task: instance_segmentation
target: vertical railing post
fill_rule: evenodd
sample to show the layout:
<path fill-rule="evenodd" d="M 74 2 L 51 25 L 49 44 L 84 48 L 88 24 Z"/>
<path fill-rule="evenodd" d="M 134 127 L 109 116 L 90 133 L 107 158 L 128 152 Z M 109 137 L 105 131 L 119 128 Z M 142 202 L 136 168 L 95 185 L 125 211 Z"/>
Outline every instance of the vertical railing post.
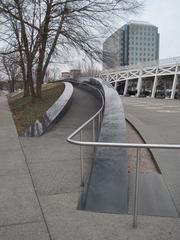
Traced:
<path fill-rule="evenodd" d="M 93 142 L 97 141 L 96 140 L 95 126 L 95 119 L 93 119 L 92 124 L 92 134 Z"/>
<path fill-rule="evenodd" d="M 98 131 L 100 131 L 101 121 L 101 114 L 99 112 L 98 119 L 98 129 L 99 127 Z"/>
<path fill-rule="evenodd" d="M 80 145 L 80 163 L 81 167 L 80 165 L 81 169 L 81 186 L 84 186 L 84 166 L 83 151 L 83 146 Z M 83 138 L 83 132 L 81 129 L 80 134 L 80 142 L 82 142 Z"/>
<path fill-rule="evenodd" d="M 101 115 L 101 122 L 103 119 L 103 111 L 102 109 L 100 113 Z"/>
<path fill-rule="evenodd" d="M 134 206 L 133 221 L 133 228 L 137 228 L 137 224 L 138 208 L 138 201 L 139 185 L 139 169 L 140 165 L 141 153 L 141 148 L 137 148 L 137 153 L 136 164 L 136 168 L 135 183 L 135 187 L 134 202 Z"/>

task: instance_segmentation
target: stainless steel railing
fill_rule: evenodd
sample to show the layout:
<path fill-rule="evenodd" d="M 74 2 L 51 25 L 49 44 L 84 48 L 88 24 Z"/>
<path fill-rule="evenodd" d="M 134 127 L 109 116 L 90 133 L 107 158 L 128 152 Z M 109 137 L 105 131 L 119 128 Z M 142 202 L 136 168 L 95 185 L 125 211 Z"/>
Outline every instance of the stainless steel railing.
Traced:
<path fill-rule="evenodd" d="M 73 144 L 80 145 L 80 151 L 81 169 L 81 186 L 84 186 L 84 168 L 83 151 L 83 144 L 79 144 L 79 143 L 83 143 L 83 129 L 88 125 L 91 123 L 92 123 L 92 137 L 93 143 L 96 142 L 96 134 L 98 137 L 98 131 L 100 130 L 101 124 L 101 120 L 103 115 L 104 105 L 104 97 L 100 90 L 97 89 L 92 86 L 90 87 L 96 89 L 99 93 L 101 97 L 102 101 L 102 105 L 100 109 L 88 120 L 83 124 L 76 130 L 67 138 L 67 141 Z M 73 140 L 72 138 L 76 136 L 79 132 L 80 134 L 80 141 Z M 98 130 L 96 133 L 96 125 Z M 91 146 L 90 144 L 89 146 Z"/>
<path fill-rule="evenodd" d="M 127 143 L 123 143 L 101 142 L 96 142 L 96 119 L 98 123 L 98 131 L 100 131 L 102 116 L 103 111 L 104 107 L 104 98 L 101 92 L 99 91 L 101 95 L 102 99 L 102 105 L 101 107 L 96 114 L 95 114 L 87 121 L 83 124 L 70 135 L 67 139 L 68 142 L 72 144 L 79 145 L 80 147 L 81 172 L 81 186 L 84 186 L 84 167 L 83 150 L 83 146 L 104 147 L 108 147 L 129 148 L 137 148 L 136 161 L 135 183 L 134 201 L 133 218 L 133 228 L 137 228 L 138 207 L 139 179 L 139 172 L 141 157 L 141 150 L 142 148 L 149 149 L 180 149 L 180 145 L 178 143 L 177 145 L 173 144 L 147 144 Z M 83 141 L 83 131 L 86 126 L 91 123 L 92 123 L 92 142 L 90 141 Z M 78 134 L 80 134 L 80 140 L 73 140 L 73 138 Z"/>

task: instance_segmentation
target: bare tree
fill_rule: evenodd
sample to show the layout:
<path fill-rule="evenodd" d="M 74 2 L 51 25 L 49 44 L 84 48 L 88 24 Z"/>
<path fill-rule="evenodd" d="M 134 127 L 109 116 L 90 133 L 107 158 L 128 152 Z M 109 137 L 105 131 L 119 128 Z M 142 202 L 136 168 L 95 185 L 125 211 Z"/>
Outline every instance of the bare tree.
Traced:
<path fill-rule="evenodd" d="M 120 17 L 125 14 L 135 12 L 138 10 L 141 5 L 140 0 L 56 0 L 0 0 L 0 19 L 2 27 L 1 32 L 1 39 L 7 46 L 11 46 L 14 52 L 18 52 L 20 59 L 20 63 L 24 80 L 25 92 L 29 91 L 33 99 L 36 97 L 41 97 L 41 86 L 49 64 L 52 58 L 64 50 L 75 48 L 85 52 L 90 58 L 97 59 L 102 58 L 102 53 L 100 49 L 99 38 L 107 29 L 112 26 L 113 18 Z M 33 78 L 33 72 L 35 72 L 35 81 Z"/>
<path fill-rule="evenodd" d="M 14 92 L 15 88 L 15 85 L 17 81 L 22 79 L 21 69 L 19 63 L 19 55 L 16 53 L 10 53 L 12 54 L 4 55 L 1 58 L 1 71 L 8 77 L 9 89 L 10 92 Z"/>

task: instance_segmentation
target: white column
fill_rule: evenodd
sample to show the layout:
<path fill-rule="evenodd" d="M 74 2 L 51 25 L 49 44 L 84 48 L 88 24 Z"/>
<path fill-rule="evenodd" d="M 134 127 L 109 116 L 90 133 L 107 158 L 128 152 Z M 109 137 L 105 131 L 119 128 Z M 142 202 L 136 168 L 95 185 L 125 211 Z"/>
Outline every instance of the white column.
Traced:
<path fill-rule="evenodd" d="M 154 80 L 152 91 L 151 98 L 154 98 L 155 97 L 156 89 L 158 81 L 158 77 L 156 72 L 156 74 Z"/>
<path fill-rule="evenodd" d="M 109 73 L 107 73 L 106 80 L 108 83 L 109 81 Z"/>
<path fill-rule="evenodd" d="M 117 79 L 115 82 L 114 88 L 117 90 Z"/>
<path fill-rule="evenodd" d="M 123 95 L 125 96 L 127 94 L 128 86 L 128 81 L 130 80 L 126 79 L 125 81 L 125 85 Z"/>
<path fill-rule="evenodd" d="M 173 83 L 171 93 L 171 97 L 169 98 L 174 99 L 177 85 L 178 80 L 177 82 L 178 78 L 178 73 L 177 75 L 178 69 L 178 64 L 176 67 Z"/>
<path fill-rule="evenodd" d="M 139 76 L 137 86 L 137 92 L 136 96 L 139 97 L 140 95 L 141 88 L 142 84 L 142 69 L 139 74 Z"/>
<path fill-rule="evenodd" d="M 151 97 L 152 98 L 156 97 L 155 96 L 157 86 L 158 82 L 158 74 L 159 66 L 157 66 L 154 80 L 152 92 Z"/>

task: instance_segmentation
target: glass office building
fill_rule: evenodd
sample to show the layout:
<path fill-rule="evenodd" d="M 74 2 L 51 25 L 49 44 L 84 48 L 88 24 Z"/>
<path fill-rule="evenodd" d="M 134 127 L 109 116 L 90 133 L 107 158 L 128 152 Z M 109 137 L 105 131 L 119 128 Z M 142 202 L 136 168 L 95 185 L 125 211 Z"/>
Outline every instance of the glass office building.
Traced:
<path fill-rule="evenodd" d="M 159 60 L 159 35 L 157 27 L 147 22 L 131 21 L 123 26 L 110 36 L 106 40 L 103 45 L 103 62 L 104 68 L 115 68 L 119 66 L 132 65 L 138 64 L 155 60 Z"/>

